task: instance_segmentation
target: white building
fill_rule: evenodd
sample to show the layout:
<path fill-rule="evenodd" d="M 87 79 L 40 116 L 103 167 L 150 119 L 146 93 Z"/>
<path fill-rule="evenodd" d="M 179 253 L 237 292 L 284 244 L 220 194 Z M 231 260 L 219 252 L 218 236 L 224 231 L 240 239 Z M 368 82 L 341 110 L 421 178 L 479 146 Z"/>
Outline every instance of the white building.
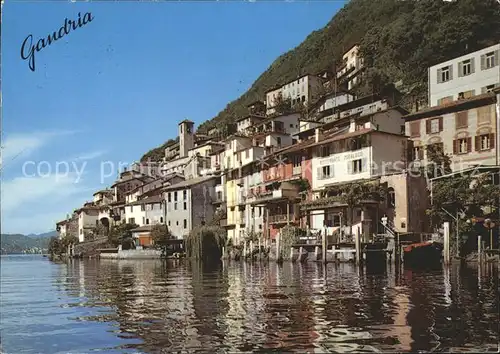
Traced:
<path fill-rule="evenodd" d="M 359 53 L 359 45 L 355 44 L 342 56 L 343 64 L 340 68 L 337 73 L 337 78 L 340 84 L 346 82 L 348 90 L 350 90 L 360 83 L 360 77 L 359 75 L 364 67 L 364 63 L 362 58 Z"/>
<path fill-rule="evenodd" d="M 429 106 L 435 106 L 451 102 L 458 99 L 462 96 L 466 98 L 488 92 L 494 88 L 500 86 L 500 70 L 499 63 L 500 43 L 487 48 L 434 65 L 428 69 L 429 91 Z"/>
<path fill-rule="evenodd" d="M 290 99 L 293 106 L 296 102 L 301 102 L 305 104 L 313 102 L 320 97 L 320 93 L 323 89 L 323 83 L 324 79 L 315 75 L 306 74 L 281 86 L 272 89 L 266 92 L 266 113 L 271 114 L 275 112 L 276 101 L 280 95 L 284 99 Z"/>
<path fill-rule="evenodd" d="M 167 208 L 166 213 L 166 219 L 167 225 L 173 236 L 179 239 L 185 238 L 193 228 L 199 226 L 203 223 L 207 223 L 211 221 L 214 215 L 215 207 L 213 203 L 214 199 L 216 178 L 213 176 L 199 177 L 164 187 Z"/>
<path fill-rule="evenodd" d="M 100 207 L 98 206 L 92 205 L 92 203 L 86 203 L 83 207 L 78 209 L 75 211 L 78 216 L 78 236 L 79 242 L 85 241 L 93 232 L 99 223 L 99 213 Z"/>

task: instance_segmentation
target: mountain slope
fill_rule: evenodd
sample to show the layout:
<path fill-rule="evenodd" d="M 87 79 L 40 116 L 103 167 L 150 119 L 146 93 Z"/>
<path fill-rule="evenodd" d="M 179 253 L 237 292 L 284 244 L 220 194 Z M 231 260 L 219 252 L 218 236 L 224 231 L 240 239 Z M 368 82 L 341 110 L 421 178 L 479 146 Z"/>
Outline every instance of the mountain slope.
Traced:
<path fill-rule="evenodd" d="M 4 254 L 21 253 L 24 251 L 34 248 L 47 249 L 50 238 L 48 237 L 31 237 L 19 234 L 0 234 L 0 243 L 1 253 Z"/>
<path fill-rule="evenodd" d="M 305 73 L 315 73 L 328 68 L 333 68 L 335 62 L 339 63 L 344 52 L 354 44 L 359 43 L 367 66 L 365 83 L 356 90 L 361 94 L 379 90 L 386 85 L 402 80 L 404 90 L 407 94 L 402 104 L 404 105 L 417 98 L 425 98 L 427 90 L 427 68 L 434 64 L 492 44 L 500 42 L 500 5 L 494 0 L 457 0 L 452 2 L 436 0 L 351 0 L 332 19 L 323 29 L 313 32 L 297 47 L 278 57 L 264 73 L 260 75 L 249 90 L 239 98 L 231 102 L 215 117 L 199 126 L 198 131 L 205 131 L 217 124 L 226 124 L 245 114 L 247 105 L 257 99 L 263 99 L 265 91 L 279 84 L 283 84 Z M 148 156 L 161 156 L 163 152 L 156 148 L 147 153 Z"/>

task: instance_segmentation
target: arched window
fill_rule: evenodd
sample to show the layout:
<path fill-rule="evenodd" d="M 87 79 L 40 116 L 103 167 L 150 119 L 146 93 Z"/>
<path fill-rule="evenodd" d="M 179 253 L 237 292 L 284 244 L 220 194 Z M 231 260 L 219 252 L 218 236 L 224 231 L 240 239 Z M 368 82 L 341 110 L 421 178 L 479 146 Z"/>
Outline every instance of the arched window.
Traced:
<path fill-rule="evenodd" d="M 395 208 L 395 192 L 393 188 L 391 187 L 392 188 L 388 188 L 387 195 L 387 207 L 390 208 Z"/>
<path fill-rule="evenodd" d="M 163 217 L 160 217 L 160 223 L 164 224 L 163 223 Z"/>

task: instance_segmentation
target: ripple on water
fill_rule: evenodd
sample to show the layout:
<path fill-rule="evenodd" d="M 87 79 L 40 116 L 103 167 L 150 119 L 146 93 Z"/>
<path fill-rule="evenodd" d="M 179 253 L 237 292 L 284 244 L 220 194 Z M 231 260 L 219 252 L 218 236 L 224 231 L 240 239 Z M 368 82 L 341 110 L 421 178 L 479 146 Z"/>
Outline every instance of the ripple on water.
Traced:
<path fill-rule="evenodd" d="M 350 265 L 328 265 L 325 273 L 322 265 L 227 264 L 222 268 L 204 269 L 184 263 L 165 263 L 154 261 L 72 261 L 67 264 L 53 264 L 40 257 L 2 258 L 2 345 L 7 352 L 48 353 L 117 352 L 247 352 L 290 351 L 315 353 L 330 352 L 384 352 L 413 351 L 494 352 L 499 346 L 484 343 L 498 343 L 498 273 L 493 270 L 479 278 L 475 269 L 452 268 L 450 273 L 400 271 L 390 267 L 376 274 L 369 274 Z"/>

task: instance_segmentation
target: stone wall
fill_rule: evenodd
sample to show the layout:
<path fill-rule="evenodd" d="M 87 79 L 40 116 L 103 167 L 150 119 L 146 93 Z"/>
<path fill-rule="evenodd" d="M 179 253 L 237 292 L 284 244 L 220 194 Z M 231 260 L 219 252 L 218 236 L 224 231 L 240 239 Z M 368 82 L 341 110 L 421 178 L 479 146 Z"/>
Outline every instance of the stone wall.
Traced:
<path fill-rule="evenodd" d="M 108 252 L 100 254 L 100 258 L 105 259 L 157 259 L 161 258 L 161 250 L 153 250 L 149 249 L 145 250 L 144 249 L 140 250 L 136 249 L 137 250 L 118 250 L 117 252 L 109 253 Z"/>

